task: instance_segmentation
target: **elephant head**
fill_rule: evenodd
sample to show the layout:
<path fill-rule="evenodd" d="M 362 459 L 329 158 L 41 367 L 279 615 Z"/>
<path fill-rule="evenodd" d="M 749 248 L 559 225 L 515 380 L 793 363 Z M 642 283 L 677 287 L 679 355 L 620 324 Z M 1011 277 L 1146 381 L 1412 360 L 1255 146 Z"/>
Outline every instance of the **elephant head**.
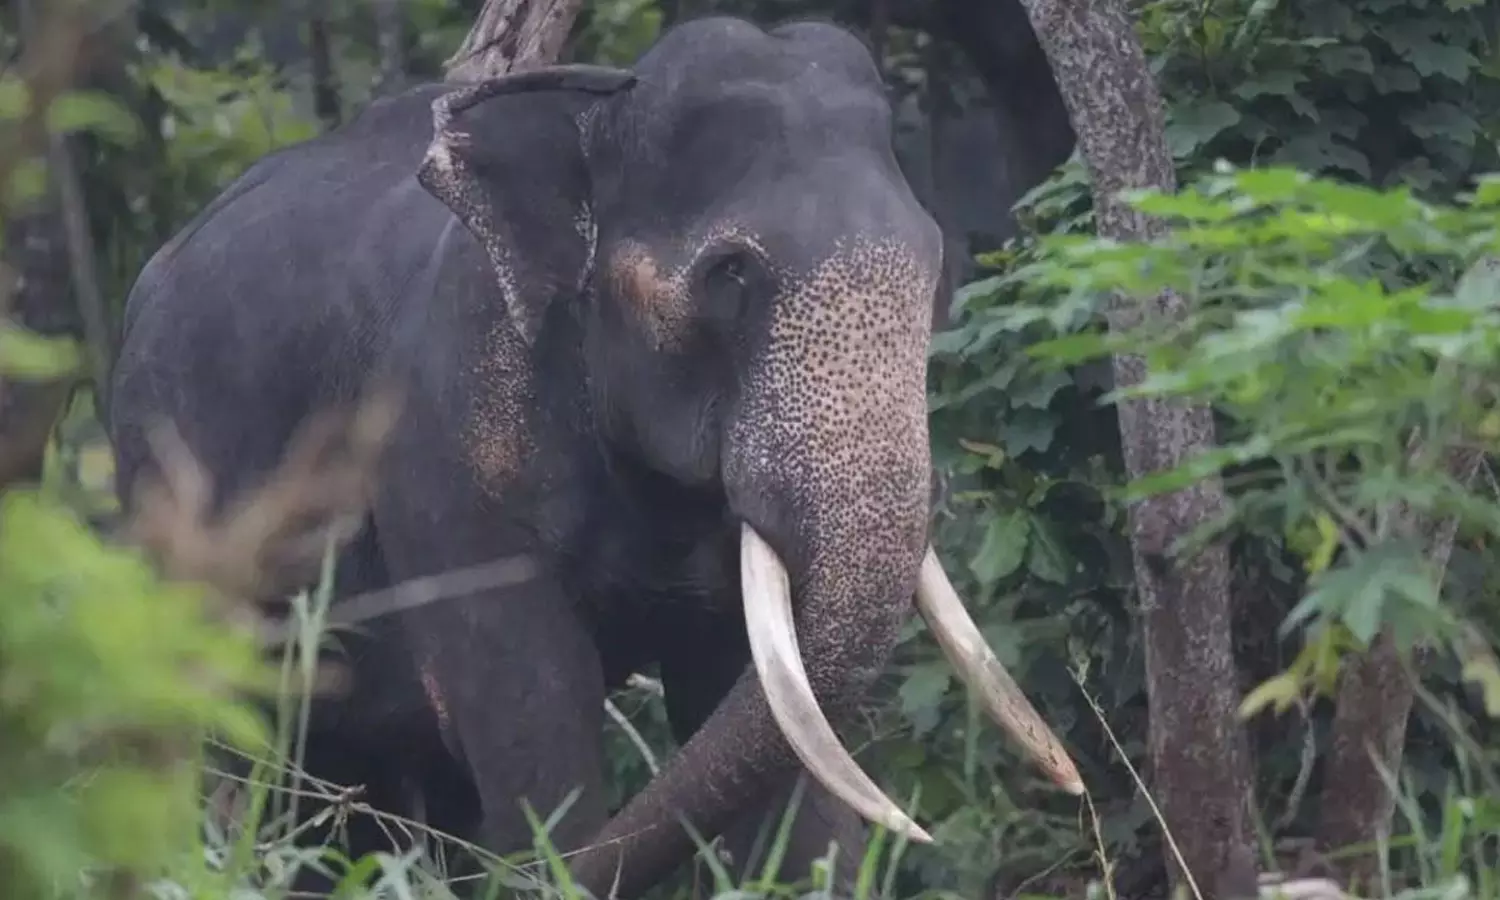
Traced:
<path fill-rule="evenodd" d="M 928 546 L 930 467 L 925 388 L 926 354 L 943 253 L 939 228 L 914 197 L 892 154 L 890 109 L 874 61 L 857 38 L 831 25 L 799 22 L 767 32 L 740 20 L 711 17 L 676 27 L 628 71 L 566 65 L 497 79 L 447 95 L 434 104 L 435 135 L 419 178 L 484 244 L 520 339 L 534 347 L 562 341 L 577 350 L 597 434 L 615 450 L 685 484 L 719 488 L 740 529 L 743 603 L 754 663 L 703 728 L 609 826 L 599 843 L 626 850 L 625 883 L 649 881 L 688 846 L 676 816 L 710 832 L 795 760 L 865 817 L 923 841 L 928 836 L 876 787 L 843 748 L 826 716 L 847 710 L 883 668 L 914 595 L 948 655 L 990 710 L 1069 791 L 1082 788 L 1060 745 L 987 649 Z M 590 887 L 607 886 L 615 857 L 593 852 L 575 865 Z"/>

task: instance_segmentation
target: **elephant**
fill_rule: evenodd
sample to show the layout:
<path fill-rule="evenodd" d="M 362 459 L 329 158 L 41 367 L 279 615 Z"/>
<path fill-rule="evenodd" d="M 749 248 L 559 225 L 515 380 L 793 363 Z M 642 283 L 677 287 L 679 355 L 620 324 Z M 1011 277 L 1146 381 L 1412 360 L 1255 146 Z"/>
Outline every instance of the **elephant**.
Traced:
<path fill-rule="evenodd" d="M 781 871 L 796 879 L 836 841 L 838 882 L 847 894 L 871 822 L 924 842 L 929 836 L 860 769 L 834 731 L 880 672 L 914 607 L 989 712 L 1065 790 L 1082 791 L 1068 755 L 988 649 L 934 555 L 928 536 L 932 478 L 925 394 L 926 354 L 943 261 L 940 230 L 903 179 L 892 152 L 891 111 L 866 44 L 833 23 L 794 20 L 768 29 L 735 17 L 707 17 L 674 25 L 628 69 L 559 64 L 467 85 L 427 84 L 373 102 L 342 128 L 265 156 L 151 257 L 130 292 L 108 415 L 125 508 L 139 479 L 157 473 L 151 430 L 169 422 L 211 476 L 217 503 L 271 472 L 299 423 L 379 381 L 399 384 L 404 400 L 365 520 L 337 563 L 339 598 L 520 553 L 538 562 L 533 580 L 505 591 L 480 590 L 374 620 L 348 646 L 352 691 L 313 714 L 304 767 L 333 783 L 364 785 L 371 806 L 409 815 L 418 801 L 427 823 L 502 853 L 532 846 L 522 801 L 544 816 L 579 789 L 549 837 L 568 857 L 574 880 L 595 895 L 637 896 L 694 855 L 693 834 L 720 836 L 743 872 L 750 833 L 803 785 L 793 841 Z M 654 663 L 679 747 L 649 784 L 610 817 L 603 798 L 602 713 L 607 690 Z M 383 838 L 351 826 L 356 853 Z"/>

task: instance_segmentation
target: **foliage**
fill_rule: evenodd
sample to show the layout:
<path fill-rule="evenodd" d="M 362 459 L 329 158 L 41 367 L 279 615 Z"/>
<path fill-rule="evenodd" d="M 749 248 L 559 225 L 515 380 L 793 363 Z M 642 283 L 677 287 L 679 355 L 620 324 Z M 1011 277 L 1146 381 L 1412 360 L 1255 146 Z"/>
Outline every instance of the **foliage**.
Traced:
<path fill-rule="evenodd" d="M 1126 498 L 1173 490 L 1210 475 L 1229 476 L 1236 495 L 1231 517 L 1192 537 L 1201 540 L 1248 520 L 1280 529 L 1310 575 L 1307 595 L 1289 615 L 1283 631 L 1305 623 L 1313 636 L 1302 657 L 1325 690 L 1332 687 L 1328 642 L 1341 632 L 1366 647 L 1382 626 L 1391 628 L 1399 647 L 1459 639 L 1458 620 L 1443 609 L 1420 523 L 1455 517 L 1469 532 L 1493 535 L 1500 526 L 1500 510 L 1449 473 L 1449 459 L 1466 450 L 1489 452 L 1500 434 L 1491 386 L 1500 367 L 1500 294 L 1493 254 L 1500 246 L 1494 207 L 1500 202 L 1500 181 L 1484 179 L 1471 204 L 1456 208 L 1424 203 L 1405 188 L 1384 192 L 1317 179 L 1285 168 L 1219 174 L 1176 196 L 1141 195 L 1135 205 L 1177 225 L 1150 245 L 1119 246 L 1096 240 L 1060 237 L 1044 241 L 1045 256 L 1008 277 L 1031 288 L 1067 290 L 1061 302 L 999 310 L 996 318 L 1016 330 L 1090 307 L 1112 289 L 1143 297 L 1173 290 L 1188 302 L 1184 315 L 1124 333 L 1082 333 L 1036 344 L 1030 350 L 1059 362 L 1077 362 L 1127 352 L 1144 354 L 1151 374 L 1141 384 L 1106 398 L 1179 398 L 1211 403 L 1229 419 L 1218 450 L 1131 484 Z M 1500 715 L 1500 696 L 1489 692 L 1485 705 Z"/>
<path fill-rule="evenodd" d="M 1466 700 L 1459 676 L 1487 679 L 1483 650 L 1499 613 L 1487 599 L 1495 569 L 1479 524 L 1493 507 L 1488 497 L 1440 481 L 1438 451 L 1409 462 L 1388 450 L 1373 471 L 1339 459 L 1337 490 L 1357 497 L 1361 514 L 1404 499 L 1432 512 L 1468 511 L 1442 604 L 1414 564 L 1415 541 L 1331 555 L 1311 497 L 1278 506 L 1253 490 L 1279 475 L 1276 452 L 1295 438 L 1333 450 L 1355 438 L 1346 417 L 1398 448 L 1411 425 L 1475 423 L 1484 400 L 1429 378 L 1434 350 L 1404 344 L 1426 307 L 1453 293 L 1458 277 L 1480 256 L 1492 211 L 1478 205 L 1461 213 L 1440 205 L 1497 163 L 1495 4 L 1156 0 L 1139 5 L 1139 30 L 1168 103 L 1168 139 L 1184 179 L 1208 176 L 1219 158 L 1253 169 L 1245 178 L 1292 178 L 1259 167 L 1291 166 L 1316 177 L 1285 196 L 1208 221 L 1186 221 L 1149 251 L 1093 244 L 1088 174 L 1076 158 L 1016 204 L 1026 233 L 981 261 L 990 271 L 954 295 L 955 327 L 934 337 L 931 374 L 934 454 L 952 478 L 939 532 L 945 555 L 970 569 L 969 595 L 990 636 L 1048 719 L 1065 731 L 1104 816 L 1102 833 L 1111 855 L 1126 861 L 1148 858 L 1158 838 L 1149 811 L 1114 768 L 1116 758 L 1073 679 L 1097 696 L 1132 763 L 1141 763 L 1146 726 L 1141 649 L 1131 606 L 1131 565 L 1122 530 L 1126 491 L 1112 410 L 1109 361 L 1091 353 L 1057 366 L 1028 352 L 1035 346 L 1105 350 L 1097 314 L 1105 289 L 1153 287 L 1178 272 L 1195 317 L 1169 324 L 1152 371 L 1158 382 L 1201 388 L 1215 402 L 1228 449 L 1178 474 L 1185 479 L 1226 469 L 1235 490 L 1236 650 L 1245 690 L 1323 660 L 1377 623 L 1411 622 L 1408 633 L 1463 635 L 1464 661 L 1439 660 L 1427 667 L 1447 689 L 1413 720 L 1408 758 L 1421 814 L 1440 816 L 1457 773 L 1449 750 L 1455 730 L 1488 735 L 1481 708 Z M 1313 702 L 1291 719 L 1262 716 L 1249 722 L 1270 852 L 1316 823 L 1317 810 L 1304 801 L 1329 710 Z M 1229 318 L 1237 303 L 1276 305 L 1293 289 L 1321 297 L 1326 316 L 1358 322 L 1344 360 L 1364 367 L 1340 373 L 1332 360 L 1291 353 L 1312 326 L 1284 334 L 1289 312 Z M 924 742 L 923 777 L 951 778 L 965 769 L 965 746 L 985 741 L 958 734 Z M 1007 821 L 1008 806 L 966 806 L 966 816 L 990 817 L 943 859 L 948 867 L 995 845 L 986 834 Z M 956 685 L 938 685 L 924 694 L 922 722 L 961 717 L 965 701 Z M 1230 403 L 1230 385 L 1265 403 L 1276 397 L 1305 417 L 1294 424 Z M 1234 204 L 1236 177 L 1220 174 L 1215 193 L 1153 200 L 1162 211 L 1180 204 Z M 1361 591 L 1371 582 L 1335 579 L 1358 561 L 1399 589 L 1381 594 Z M 1045 802 L 1024 817 L 1038 829 L 1064 808 Z M 1394 189 L 1392 193 L 1344 193 L 1327 178 Z M 907 648 L 914 660 L 938 660 L 924 638 Z M 1086 838 L 1074 831 L 1053 838 L 1080 854 Z M 1415 235 L 1405 243 L 1371 240 L 1387 229 Z M 1309 555 L 1324 564 L 1314 584 L 1303 565 Z M 1468 384 L 1483 374 L 1480 357 L 1463 372 Z M 1321 362 L 1330 384 L 1310 379 L 1309 369 Z M 923 684 L 915 663 L 905 696 Z M 1375 565 L 1400 549 L 1400 565 Z M 1454 334 L 1483 343 L 1455 322 Z"/>
<path fill-rule="evenodd" d="M 233 699 L 232 691 L 268 686 L 258 675 L 256 648 L 246 635 L 216 623 L 200 589 L 161 584 L 135 552 L 105 546 L 67 511 L 38 493 L 12 490 L 0 502 L 0 726 L 4 749 L 0 753 L 0 852 L 7 896 L 108 896 L 121 877 L 140 882 L 192 864 L 201 820 L 199 746 L 209 732 L 223 732 L 238 743 L 258 739 L 264 726 Z"/>
<path fill-rule="evenodd" d="M 170 870 L 199 883 L 210 876 L 201 850 L 201 747 L 211 733 L 240 745 L 260 738 L 264 724 L 241 702 L 240 693 L 271 688 L 252 636 L 221 621 L 223 610 L 202 587 L 164 583 L 135 549 L 105 544 L 51 490 L 0 486 L 0 892 L 15 897 L 124 897 Z M 20 383 L 69 380 L 80 367 L 80 352 L 69 338 L 43 338 L 8 320 L 0 324 L 0 373 L 10 390 Z M 56 133 L 90 133 L 125 142 L 134 137 L 135 120 L 106 95 L 65 91 L 41 111 L 45 127 Z M 1 212 L 39 196 L 43 172 L 16 142 L 0 172 Z M 0 75 L 0 120 L 16 124 L 39 103 L 26 82 Z"/>
<path fill-rule="evenodd" d="M 1297 704 L 1298 717 L 1252 719 L 1268 845 L 1308 830 L 1306 740 L 1316 743 L 1328 711 L 1304 700 L 1304 674 L 1325 682 L 1333 659 L 1381 624 L 1399 624 L 1405 637 L 1438 636 L 1462 653 L 1429 664 L 1439 690 L 1413 723 L 1405 811 L 1409 868 L 1435 887 L 1465 872 L 1459 849 L 1493 840 L 1495 791 L 1486 787 L 1484 752 L 1452 750 L 1456 734 L 1492 736 L 1482 710 L 1496 688 L 1486 651 L 1496 626 L 1493 503 L 1440 475 L 1441 453 L 1410 457 L 1403 436 L 1419 427 L 1429 447 L 1488 446 L 1496 436 L 1485 383 L 1495 343 L 1479 260 L 1493 219 L 1491 182 L 1465 207 L 1445 205 L 1496 165 L 1497 7 L 1479 0 L 1149 0 L 1138 4 L 1140 32 L 1168 102 L 1168 137 L 1184 179 L 1203 179 L 1195 192 L 1141 201 L 1179 221 L 1154 247 L 1121 248 L 1093 243 L 1088 174 L 1076 158 L 1017 205 L 1026 233 L 981 261 L 988 271 L 954 296 L 955 327 L 934 339 L 931 381 L 933 452 L 950 488 L 938 511 L 937 541 L 993 648 L 1075 753 L 1102 815 L 1098 848 L 1073 808 L 1040 782 L 977 713 L 919 622 L 909 623 L 896 667 L 871 705 L 866 761 L 895 796 L 915 796 L 939 843 L 904 853 L 896 894 L 947 889 L 974 898 L 1005 885 L 1075 895 L 1097 874 L 1094 852 L 1125 861 L 1152 859 L 1159 832 L 1077 683 L 1096 698 L 1131 763 L 1140 763 L 1146 730 L 1141 653 L 1122 526 L 1131 489 L 1122 483 L 1107 361 L 1083 358 L 1118 346 L 1098 333 L 1097 311 L 1103 289 L 1178 287 L 1193 313 L 1169 331 L 1128 336 L 1153 354 L 1151 390 L 1213 399 L 1223 420 L 1226 449 L 1175 476 L 1226 472 L 1234 492 L 1233 543 L 1240 585 L 1235 624 L 1246 693 Z M 230 0 L 142 3 L 125 76 L 108 86 L 139 128 L 93 129 L 82 147 L 90 210 L 115 318 L 142 261 L 258 156 L 315 132 L 306 62 L 293 41 L 303 14 Z M 580 60 L 627 62 L 688 4 L 643 0 L 589 3 L 573 51 Z M 366 3 L 322 3 L 333 36 L 335 77 L 346 109 L 366 101 L 377 51 Z M 436 75 L 478 5 L 416 0 L 404 4 L 410 73 Z M 1419 535 L 1380 528 L 1400 505 L 1465 521 L 1443 594 L 1420 572 Z M 887 52 L 887 76 L 898 92 L 927 82 L 930 37 L 896 29 Z M 661 759 L 672 747 L 659 698 L 639 687 L 613 698 Z M 607 725 L 617 799 L 650 777 L 636 744 Z M 848 13 L 847 3 L 738 1 L 698 5 L 753 15 Z M 411 858 L 359 861 L 382 870 L 389 890 L 417 879 Z M 58 516 L 44 498 L 6 502 L 4 515 Z M 118 556 L 76 534 L 72 553 Z M 1371 192 L 1262 165 L 1394 190 Z M 1068 364 L 1051 365 L 1031 351 L 1050 342 Z M 48 550 L 62 573 L 92 567 Z M 139 582 L 142 597 L 177 590 Z M 267 848 L 281 839 L 251 828 Z M 1213 172 L 1219 158 L 1244 168 Z M 176 717 L 169 731 L 200 727 Z M 0 81 L 0 117 L 10 95 Z"/>

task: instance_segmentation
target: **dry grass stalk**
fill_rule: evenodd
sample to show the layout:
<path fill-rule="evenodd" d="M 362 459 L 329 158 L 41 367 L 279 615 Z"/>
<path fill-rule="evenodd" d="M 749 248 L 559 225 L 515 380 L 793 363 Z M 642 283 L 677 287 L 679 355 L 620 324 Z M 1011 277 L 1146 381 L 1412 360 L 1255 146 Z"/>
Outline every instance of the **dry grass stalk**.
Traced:
<path fill-rule="evenodd" d="M 144 477 L 135 485 L 134 514 L 126 526 L 126 538 L 145 552 L 169 579 L 201 583 L 235 607 L 265 603 L 315 579 L 326 549 L 346 544 L 356 533 L 372 498 L 380 455 L 400 410 L 396 392 L 380 389 L 350 409 L 331 411 L 312 417 L 291 441 L 281 463 L 258 488 L 226 503 L 223 512 L 215 516 L 211 479 L 175 430 L 165 425 L 151 434 L 158 475 Z"/>

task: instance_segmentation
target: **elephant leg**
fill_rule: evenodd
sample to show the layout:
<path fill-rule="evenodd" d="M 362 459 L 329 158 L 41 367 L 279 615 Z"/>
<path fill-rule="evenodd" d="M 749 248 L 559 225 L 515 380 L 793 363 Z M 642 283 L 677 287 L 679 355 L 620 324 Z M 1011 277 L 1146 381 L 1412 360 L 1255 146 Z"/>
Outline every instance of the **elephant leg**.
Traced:
<path fill-rule="evenodd" d="M 423 686 L 438 717 L 442 739 L 451 758 L 466 771 L 478 799 L 481 820 L 473 840 L 501 855 L 532 846 L 534 834 L 522 808 L 528 803 L 541 821 L 549 818 L 576 788 L 581 792 L 549 835 L 558 850 L 570 849 L 593 835 L 606 821 L 602 740 L 604 688 L 592 641 L 550 602 L 524 588 L 508 594 L 482 594 L 442 601 L 424 612 L 412 628 Z M 434 808 L 458 806 L 461 801 L 451 788 L 431 798 Z"/>
<path fill-rule="evenodd" d="M 535 837 L 522 806 L 528 803 L 540 821 L 548 820 L 576 789 L 580 793 L 549 834 L 559 852 L 579 846 L 602 827 L 607 818 L 603 752 L 604 681 L 597 647 L 569 598 L 551 578 L 543 577 L 509 588 L 450 595 L 399 615 L 425 703 L 434 715 L 447 756 L 469 777 L 480 813 L 476 834 L 464 836 L 501 855 L 531 848 Z M 413 508 L 387 496 L 376 504 L 384 558 L 396 582 L 463 569 L 508 556 L 510 543 L 494 518 L 465 509 L 432 511 L 430 499 Z M 464 805 L 451 777 L 447 788 L 429 788 L 429 800 L 435 811 Z"/>
<path fill-rule="evenodd" d="M 720 856 L 727 859 L 726 868 L 739 885 L 747 879 L 761 877 L 791 801 L 797 799 L 779 868 L 771 877 L 785 884 L 808 880 L 817 862 L 830 856 L 830 844 L 836 844 L 832 886 L 836 895 L 851 896 L 866 843 L 865 825 L 858 815 L 802 770 L 788 777 L 764 802 L 745 810 L 721 836 Z M 661 655 L 661 671 L 668 717 L 676 738 L 681 744 L 701 726 L 750 661 L 742 623 L 730 617 L 704 617 L 685 623 L 680 615 L 671 622 L 672 644 Z M 697 862 L 696 893 L 702 897 L 712 896 L 711 875 Z"/>

